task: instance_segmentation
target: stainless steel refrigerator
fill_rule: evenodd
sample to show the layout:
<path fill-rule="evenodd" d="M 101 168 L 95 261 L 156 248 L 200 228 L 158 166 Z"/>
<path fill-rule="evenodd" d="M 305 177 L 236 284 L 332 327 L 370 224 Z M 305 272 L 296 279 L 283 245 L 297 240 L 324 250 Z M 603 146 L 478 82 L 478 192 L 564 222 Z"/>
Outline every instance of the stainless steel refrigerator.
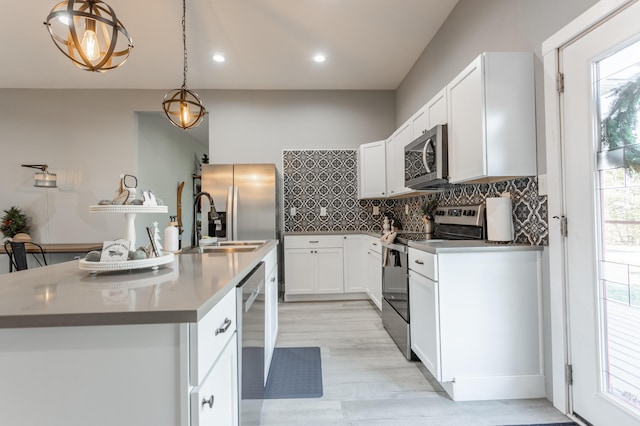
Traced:
<path fill-rule="evenodd" d="M 228 240 L 260 240 L 277 238 L 277 212 L 276 191 L 277 173 L 275 164 L 203 164 L 201 175 L 201 190 L 211 195 L 219 217 L 215 233 L 212 230 L 212 225 L 209 226 L 209 235 Z"/>

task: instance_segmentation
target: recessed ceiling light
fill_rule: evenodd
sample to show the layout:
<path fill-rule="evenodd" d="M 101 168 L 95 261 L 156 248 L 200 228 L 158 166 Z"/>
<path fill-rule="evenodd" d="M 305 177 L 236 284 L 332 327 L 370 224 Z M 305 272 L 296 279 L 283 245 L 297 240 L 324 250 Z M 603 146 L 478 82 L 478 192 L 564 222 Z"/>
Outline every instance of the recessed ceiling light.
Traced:
<path fill-rule="evenodd" d="M 222 55 L 220 54 L 216 54 L 213 56 L 213 60 L 216 62 L 220 63 L 225 62 L 226 58 Z"/>
<path fill-rule="evenodd" d="M 313 57 L 314 62 L 321 63 L 326 61 L 326 56 L 322 54 L 318 54 Z"/>

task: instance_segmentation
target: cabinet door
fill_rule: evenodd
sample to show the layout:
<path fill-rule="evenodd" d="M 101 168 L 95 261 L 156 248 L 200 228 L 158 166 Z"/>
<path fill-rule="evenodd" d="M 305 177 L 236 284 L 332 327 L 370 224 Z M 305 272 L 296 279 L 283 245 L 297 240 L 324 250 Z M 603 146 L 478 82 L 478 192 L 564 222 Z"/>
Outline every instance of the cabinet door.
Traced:
<path fill-rule="evenodd" d="M 427 105 L 425 105 L 411 118 L 412 136 L 412 141 L 418 137 L 423 134 L 430 129 L 429 119 L 429 115 Z"/>
<path fill-rule="evenodd" d="M 439 315 L 438 288 L 438 283 L 430 280 L 412 271 L 411 270 L 409 279 L 410 309 L 411 320 L 410 324 L 411 342 L 411 348 L 429 371 L 437 380 L 441 380 L 440 361 L 440 338 Z"/>
<path fill-rule="evenodd" d="M 237 346 L 236 333 L 227 344 L 220 356 L 200 386 L 194 389 L 191 394 L 191 426 L 224 425 L 238 425 L 238 393 L 237 382 L 238 378 L 237 363 Z"/>
<path fill-rule="evenodd" d="M 380 311 L 382 308 L 382 259 L 381 254 L 375 252 L 369 249 L 367 259 L 368 257 L 368 292 L 371 299 Z"/>
<path fill-rule="evenodd" d="M 368 237 L 363 235 L 351 235 L 344 237 L 343 245 L 344 269 L 344 289 L 345 293 L 350 292 L 366 292 L 367 270 L 368 265 L 367 258 L 367 253 Z"/>
<path fill-rule="evenodd" d="M 386 196 L 386 158 L 385 147 L 386 141 L 379 141 L 360 145 L 358 153 L 358 188 L 359 198 L 378 198 Z"/>
<path fill-rule="evenodd" d="M 425 106 L 425 114 L 428 118 L 427 131 L 437 125 L 448 123 L 447 96 L 447 91 L 444 87 L 440 92 L 433 97 Z"/>
<path fill-rule="evenodd" d="M 473 62 L 447 86 L 448 108 L 448 121 L 449 171 L 451 183 L 461 182 L 480 177 L 486 174 L 486 159 L 484 139 L 483 112 L 484 109 L 482 55 Z"/>
<path fill-rule="evenodd" d="M 312 249 L 285 249 L 285 292 L 288 294 L 310 294 L 315 291 L 316 275 L 316 258 Z"/>
<path fill-rule="evenodd" d="M 316 266 L 317 286 L 315 290 L 316 293 L 344 293 L 343 279 L 343 248 L 324 248 L 315 250 Z"/>
<path fill-rule="evenodd" d="M 266 318 L 265 329 L 265 366 L 264 370 L 266 383 L 277 338 L 278 328 L 278 269 L 276 265 L 266 280 L 265 297 L 265 314 Z"/>
<path fill-rule="evenodd" d="M 386 151 L 387 159 L 387 190 L 388 196 L 392 197 L 406 193 L 410 191 L 404 184 L 404 147 L 413 140 L 413 133 L 410 121 L 407 121 L 393 134 L 391 138 L 387 140 L 387 147 Z"/>

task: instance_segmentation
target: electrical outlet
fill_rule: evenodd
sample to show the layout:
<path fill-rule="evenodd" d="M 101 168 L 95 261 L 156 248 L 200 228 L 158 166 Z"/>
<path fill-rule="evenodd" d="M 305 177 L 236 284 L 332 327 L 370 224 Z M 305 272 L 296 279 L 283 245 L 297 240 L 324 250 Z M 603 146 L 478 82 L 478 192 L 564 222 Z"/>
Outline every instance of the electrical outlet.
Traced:
<path fill-rule="evenodd" d="M 295 216 L 297 212 L 296 211 L 296 207 L 291 207 L 290 210 L 290 216 Z"/>
<path fill-rule="evenodd" d="M 326 207 L 320 207 L 320 216 L 327 216 L 327 212 Z"/>
<path fill-rule="evenodd" d="M 373 213 L 371 213 L 375 216 L 376 216 L 380 214 L 379 207 L 374 205 L 373 208 Z"/>

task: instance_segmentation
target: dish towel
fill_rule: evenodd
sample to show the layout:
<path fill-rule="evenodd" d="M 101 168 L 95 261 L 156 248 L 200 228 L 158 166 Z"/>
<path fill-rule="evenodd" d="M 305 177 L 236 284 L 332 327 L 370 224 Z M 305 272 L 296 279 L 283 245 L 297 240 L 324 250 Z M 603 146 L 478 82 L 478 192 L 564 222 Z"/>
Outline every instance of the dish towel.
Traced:
<path fill-rule="evenodd" d="M 383 243 L 393 243 L 397 234 L 397 232 L 391 232 L 386 234 L 385 234 L 379 239 Z M 382 260 L 382 266 L 385 267 L 389 265 L 389 260 L 391 249 L 387 248 L 388 247 L 383 247 Z"/>

